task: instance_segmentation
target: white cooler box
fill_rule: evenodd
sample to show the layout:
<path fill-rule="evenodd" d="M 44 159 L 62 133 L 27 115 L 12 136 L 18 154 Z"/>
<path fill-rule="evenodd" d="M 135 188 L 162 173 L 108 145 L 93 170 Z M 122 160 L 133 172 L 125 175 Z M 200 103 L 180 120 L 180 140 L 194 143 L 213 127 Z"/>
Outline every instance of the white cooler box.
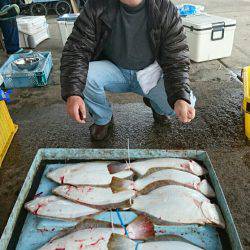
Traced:
<path fill-rule="evenodd" d="M 199 62 L 228 57 L 231 55 L 233 44 L 234 37 L 234 33 L 236 26 L 236 20 L 226 18 L 202 13 L 203 14 L 189 16 L 182 18 L 186 33 L 190 51 L 190 59 L 196 62 Z"/>
<path fill-rule="evenodd" d="M 48 25 L 45 16 L 22 16 L 24 17 L 19 17 L 17 18 L 17 22 L 19 33 L 19 41 L 20 47 L 25 48 L 34 48 L 40 43 L 45 40 L 49 38 L 49 34 Z"/>
<path fill-rule="evenodd" d="M 78 14 L 65 14 L 61 16 L 60 16 L 57 20 L 59 27 L 60 32 L 63 45 L 65 45 L 66 42 L 68 37 L 71 33 L 74 26 L 74 23 L 77 18 L 80 15 Z"/>

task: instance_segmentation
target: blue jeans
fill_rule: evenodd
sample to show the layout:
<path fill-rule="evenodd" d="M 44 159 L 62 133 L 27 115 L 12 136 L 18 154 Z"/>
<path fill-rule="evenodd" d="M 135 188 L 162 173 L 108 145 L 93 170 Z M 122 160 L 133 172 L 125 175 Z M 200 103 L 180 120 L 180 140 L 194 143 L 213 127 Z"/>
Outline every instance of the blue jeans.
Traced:
<path fill-rule="evenodd" d="M 0 21 L 0 29 L 1 29 L 3 34 L 5 47 L 7 51 L 7 53 L 14 53 L 18 51 L 20 49 L 19 44 L 19 39 L 18 30 L 17 26 L 16 19 L 9 19 L 11 20 Z M 0 0 L 0 9 L 6 5 L 8 5 L 10 4 L 10 0 Z"/>
<path fill-rule="evenodd" d="M 105 60 L 103 61 L 98 61 L 90 62 L 86 85 L 84 92 L 84 99 L 87 106 L 94 120 L 94 123 L 98 125 L 105 125 L 111 120 L 112 116 L 112 111 L 111 106 L 106 97 L 105 91 L 116 93 L 124 93 L 131 92 L 136 93 L 142 96 L 149 98 L 152 106 L 155 111 L 159 114 L 167 116 L 174 116 L 175 113 L 168 103 L 167 100 L 167 95 L 165 90 L 163 77 L 160 79 L 156 87 L 150 90 L 150 91 L 146 96 L 143 92 L 137 80 L 136 73 L 138 71 L 123 69 L 118 67 L 110 61 Z M 191 103 L 193 107 L 195 104 L 196 99 L 191 93 Z"/>

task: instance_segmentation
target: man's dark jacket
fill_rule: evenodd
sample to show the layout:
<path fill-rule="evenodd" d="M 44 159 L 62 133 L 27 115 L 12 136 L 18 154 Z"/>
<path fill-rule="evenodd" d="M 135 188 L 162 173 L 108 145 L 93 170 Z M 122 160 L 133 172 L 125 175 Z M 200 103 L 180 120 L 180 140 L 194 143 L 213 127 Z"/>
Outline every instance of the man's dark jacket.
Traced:
<path fill-rule="evenodd" d="M 89 62 L 102 59 L 102 53 L 106 41 L 112 30 L 112 24 L 115 19 L 119 4 L 119 0 L 88 0 L 80 15 L 77 19 L 72 32 L 67 41 L 63 50 L 61 62 L 61 78 L 62 96 L 64 100 L 74 95 L 83 97 L 83 91 L 85 87 L 88 70 Z M 177 9 L 169 0 L 146 0 L 148 15 L 148 29 L 150 33 L 150 40 L 155 57 L 164 72 L 165 87 L 168 95 L 168 101 L 172 108 L 177 99 L 182 99 L 190 103 L 189 68 L 190 63 L 188 50 L 189 51 L 181 20 L 178 14 Z"/>

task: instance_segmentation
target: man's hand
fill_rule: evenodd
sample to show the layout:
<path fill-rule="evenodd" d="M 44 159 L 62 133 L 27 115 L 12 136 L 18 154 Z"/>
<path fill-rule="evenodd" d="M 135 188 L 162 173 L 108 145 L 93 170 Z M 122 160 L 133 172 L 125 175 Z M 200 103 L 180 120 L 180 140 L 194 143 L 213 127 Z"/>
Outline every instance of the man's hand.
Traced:
<path fill-rule="evenodd" d="M 82 123 L 86 123 L 86 109 L 85 104 L 82 98 L 78 96 L 69 96 L 67 100 L 67 111 L 71 118 L 75 120 L 79 123 L 84 124 Z"/>
<path fill-rule="evenodd" d="M 175 103 L 174 108 L 174 112 L 175 110 L 176 115 L 180 121 L 184 123 L 188 123 L 195 118 L 195 110 L 190 104 L 183 100 L 177 100 Z"/>

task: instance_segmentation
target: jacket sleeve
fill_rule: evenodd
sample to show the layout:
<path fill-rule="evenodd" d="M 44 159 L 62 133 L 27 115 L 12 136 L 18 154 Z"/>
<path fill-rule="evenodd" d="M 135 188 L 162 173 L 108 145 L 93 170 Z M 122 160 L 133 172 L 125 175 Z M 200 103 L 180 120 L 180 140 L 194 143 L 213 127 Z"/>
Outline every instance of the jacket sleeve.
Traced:
<path fill-rule="evenodd" d="M 83 10 L 82 10 L 80 15 L 75 22 L 73 30 L 67 41 L 65 45 L 62 53 L 61 64 L 60 70 L 61 70 L 60 78 L 61 86 L 61 92 L 62 98 L 66 101 L 69 96 L 79 96 L 83 98 L 83 92 L 86 82 L 89 63 L 92 57 L 95 47 L 96 43 L 95 32 L 95 23 L 94 12 L 91 7 L 91 1 L 87 1 Z"/>
<path fill-rule="evenodd" d="M 165 11 L 162 23 L 162 31 L 160 53 L 160 64 L 163 70 L 164 76 L 165 87 L 168 97 L 168 101 L 171 107 L 173 108 L 176 101 L 180 99 L 184 100 L 190 104 L 190 97 L 189 74 L 190 65 L 189 54 L 189 50 L 184 32 L 184 30 L 180 16 L 179 16 L 177 8 L 169 1 L 163 1 L 166 5 Z"/>

